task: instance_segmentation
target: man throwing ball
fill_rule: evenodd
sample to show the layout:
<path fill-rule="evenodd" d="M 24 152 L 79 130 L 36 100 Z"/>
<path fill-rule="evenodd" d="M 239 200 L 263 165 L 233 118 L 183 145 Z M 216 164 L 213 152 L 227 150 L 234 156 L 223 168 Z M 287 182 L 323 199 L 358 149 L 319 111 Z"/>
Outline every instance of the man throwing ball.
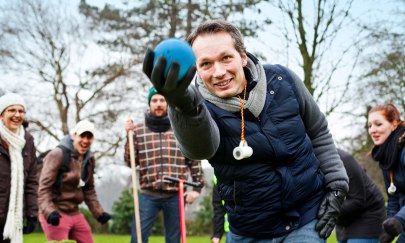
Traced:
<path fill-rule="evenodd" d="M 177 81 L 177 75 L 180 67 L 176 62 L 172 63 L 166 76 L 162 73 L 166 65 L 165 57 L 161 57 L 153 64 L 154 52 L 148 49 L 144 62 L 144 71 L 159 92 L 164 95 L 169 105 L 169 117 L 184 156 L 194 159 L 207 159 L 214 168 L 219 192 L 228 216 L 231 242 L 324 242 L 331 233 L 348 190 L 348 178 L 335 146 L 324 115 L 297 75 L 285 67 L 278 65 L 262 65 L 256 57 L 246 51 L 240 31 L 230 23 L 218 19 L 200 24 L 187 39 L 193 50 L 196 58 L 196 66 L 191 66 L 183 79 Z M 233 154 L 234 148 L 249 147 L 254 152 L 236 159 Z M 188 86 L 194 79 L 195 85 Z"/>

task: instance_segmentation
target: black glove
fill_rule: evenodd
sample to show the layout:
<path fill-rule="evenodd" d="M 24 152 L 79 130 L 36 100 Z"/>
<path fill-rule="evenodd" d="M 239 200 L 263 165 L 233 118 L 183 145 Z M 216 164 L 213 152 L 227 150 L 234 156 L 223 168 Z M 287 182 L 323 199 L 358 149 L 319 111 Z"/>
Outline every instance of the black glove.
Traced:
<path fill-rule="evenodd" d="M 111 218 L 111 215 L 105 212 L 103 212 L 102 215 L 99 216 L 97 220 L 102 224 L 104 224 L 108 222 Z"/>
<path fill-rule="evenodd" d="M 23 234 L 28 234 L 32 233 L 35 229 L 37 221 L 37 217 L 33 216 L 31 217 L 27 217 L 26 220 L 26 224 L 23 228 Z"/>
<path fill-rule="evenodd" d="M 385 231 L 385 232 L 394 237 L 395 237 L 401 233 L 402 233 L 403 229 L 403 227 L 400 221 L 395 218 L 387 218 L 383 223 L 383 228 Z"/>
<path fill-rule="evenodd" d="M 55 210 L 56 211 L 54 211 L 48 216 L 47 223 L 52 225 L 54 226 L 58 226 L 59 224 L 60 218 L 62 217 L 59 213 L 59 212 Z"/>
<path fill-rule="evenodd" d="M 384 229 L 383 232 L 379 237 L 379 239 L 380 243 L 388 243 L 392 242 L 395 238 L 395 236 L 393 236 L 389 235 L 387 232 L 386 233 Z"/>
<path fill-rule="evenodd" d="M 189 86 L 195 75 L 196 69 L 195 65 L 192 65 L 187 72 L 183 79 L 177 81 L 179 70 L 180 72 L 180 67 L 177 62 L 173 62 L 170 67 L 166 78 L 165 75 L 165 70 L 167 62 L 164 56 L 159 57 L 153 66 L 154 54 L 153 50 L 148 48 L 143 63 L 143 71 L 150 79 L 157 91 L 164 96 L 168 104 L 172 106 L 179 111 L 188 114 L 192 114 L 193 112 L 197 112 L 197 107 L 202 101 L 202 97 L 193 85 Z"/>
<path fill-rule="evenodd" d="M 347 192 L 340 190 L 332 190 L 327 192 L 322 202 L 318 211 L 318 218 L 319 220 L 316 226 L 316 229 L 319 233 L 320 237 L 325 239 L 329 237 L 334 228 L 340 213 L 340 210 L 343 203 L 347 194 Z"/>

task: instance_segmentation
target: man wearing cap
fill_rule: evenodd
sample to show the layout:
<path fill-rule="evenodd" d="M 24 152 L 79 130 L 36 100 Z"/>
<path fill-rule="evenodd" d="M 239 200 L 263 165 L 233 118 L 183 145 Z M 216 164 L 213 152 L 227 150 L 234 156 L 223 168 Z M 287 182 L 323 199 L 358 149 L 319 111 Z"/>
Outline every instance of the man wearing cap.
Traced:
<path fill-rule="evenodd" d="M 22 233 L 31 233 L 35 228 L 37 220 L 37 193 L 38 183 L 36 173 L 36 151 L 33 138 L 31 134 L 24 129 L 29 125 L 25 120 L 26 106 L 24 99 L 20 95 L 13 93 L 8 93 L 0 97 L 0 196 L 0 242 L 14 242 L 19 243 L 23 241 Z M 23 220 L 25 216 L 27 226 L 23 227 Z"/>
<path fill-rule="evenodd" d="M 142 238 L 143 243 L 147 242 L 154 222 L 161 208 L 164 214 L 164 225 L 166 242 L 180 242 L 180 223 L 178 196 L 178 190 L 177 185 L 163 180 L 163 176 L 168 176 L 186 180 L 191 176 L 192 182 L 198 182 L 204 185 L 203 174 L 200 161 L 190 160 L 184 157 L 180 151 L 169 121 L 167 114 L 167 104 L 165 98 L 152 86 L 149 91 L 148 102 L 150 108 L 145 114 L 145 122 L 134 124 L 132 120 L 128 120 L 125 125 L 125 131 L 134 130 L 134 139 L 135 161 L 140 170 L 140 185 L 141 189 L 139 197 L 139 202 Z M 193 188 L 192 190 L 185 193 L 187 203 L 191 204 L 199 195 L 201 188 Z M 130 166 L 129 149 L 129 143 L 127 142 L 125 146 L 125 160 Z M 133 243 L 137 241 L 135 225 L 133 220 L 131 242 Z"/>
<path fill-rule="evenodd" d="M 68 164 L 69 169 L 61 178 L 60 183 L 56 183 L 58 175 L 63 162 L 64 151 L 58 147 L 49 152 L 44 159 L 43 166 L 39 182 L 38 198 L 39 210 L 39 219 L 48 241 L 55 240 L 75 240 L 79 243 L 90 243 L 94 242 L 92 236 L 91 229 L 85 218 L 79 211 L 79 205 L 84 201 L 93 215 L 103 225 L 112 217 L 104 211 L 98 200 L 94 186 L 94 180 L 93 173 L 95 166 L 95 159 L 90 149 L 94 139 L 95 132 L 95 128 L 93 124 L 87 120 L 83 120 L 76 124 L 70 135 L 65 136 L 59 144 L 69 151 L 70 155 L 70 160 Z"/>

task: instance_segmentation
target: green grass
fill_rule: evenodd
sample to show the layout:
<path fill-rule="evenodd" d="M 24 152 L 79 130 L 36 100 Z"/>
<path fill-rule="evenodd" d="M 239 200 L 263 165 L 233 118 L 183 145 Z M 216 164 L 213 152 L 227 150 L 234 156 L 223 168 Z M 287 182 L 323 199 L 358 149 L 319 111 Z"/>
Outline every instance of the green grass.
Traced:
<path fill-rule="evenodd" d="M 119 243 L 123 242 L 127 243 L 130 242 L 130 237 L 129 235 L 125 235 L 99 234 L 93 234 L 94 239 L 96 243 Z M 42 233 L 31 233 L 33 234 L 24 235 L 24 243 L 43 243 L 47 242 L 46 239 L 45 235 Z"/>
<path fill-rule="evenodd" d="M 130 241 L 130 235 L 126 235 L 104 234 L 93 234 L 94 239 L 95 243 L 129 243 Z M 24 235 L 24 243 L 45 243 L 46 241 L 45 235 L 41 233 L 33 233 L 28 235 Z M 204 243 L 209 242 L 209 236 L 196 237 L 192 236 L 194 237 L 188 237 L 187 239 L 187 243 Z M 149 243 L 160 243 L 164 242 L 164 237 L 162 236 L 153 236 L 149 238 Z"/>
<path fill-rule="evenodd" d="M 130 235 L 126 235 L 104 234 L 93 234 L 94 239 L 95 243 L 130 243 Z M 46 239 L 43 233 L 33 233 L 28 235 L 24 235 L 24 243 L 45 243 Z M 187 237 L 187 243 L 205 243 L 210 242 L 210 236 L 202 236 L 200 237 L 195 236 L 191 237 Z M 149 243 L 160 243 L 164 242 L 164 236 L 153 236 L 149 238 Z M 337 243 L 336 238 L 334 234 L 333 234 L 328 238 L 327 243 Z M 220 241 L 224 243 L 224 240 Z"/>

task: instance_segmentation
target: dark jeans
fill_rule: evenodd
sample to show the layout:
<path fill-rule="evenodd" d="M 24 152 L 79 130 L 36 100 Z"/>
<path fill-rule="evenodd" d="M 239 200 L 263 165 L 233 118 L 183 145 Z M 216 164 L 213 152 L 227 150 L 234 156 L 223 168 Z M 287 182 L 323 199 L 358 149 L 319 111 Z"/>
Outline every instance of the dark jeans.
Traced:
<path fill-rule="evenodd" d="M 151 232 L 154 223 L 160 210 L 163 210 L 164 223 L 165 235 L 166 243 L 180 243 L 180 224 L 179 207 L 178 196 L 176 195 L 169 198 L 159 199 L 148 195 L 140 194 L 139 197 L 140 222 L 141 226 L 142 240 L 143 243 L 148 243 L 148 238 Z M 133 218 L 131 233 L 131 243 L 137 243 L 137 237 L 136 233 L 135 222 Z"/>
<path fill-rule="evenodd" d="M 318 220 L 314 220 L 284 236 L 276 238 L 266 239 L 257 239 L 253 237 L 249 237 L 236 235 L 231 232 L 228 233 L 228 237 L 231 237 L 231 242 L 234 243 L 290 243 L 294 242 L 294 243 L 298 242 L 303 243 L 325 243 L 326 241 L 320 238 L 319 233 L 315 230 L 315 226 Z"/>

